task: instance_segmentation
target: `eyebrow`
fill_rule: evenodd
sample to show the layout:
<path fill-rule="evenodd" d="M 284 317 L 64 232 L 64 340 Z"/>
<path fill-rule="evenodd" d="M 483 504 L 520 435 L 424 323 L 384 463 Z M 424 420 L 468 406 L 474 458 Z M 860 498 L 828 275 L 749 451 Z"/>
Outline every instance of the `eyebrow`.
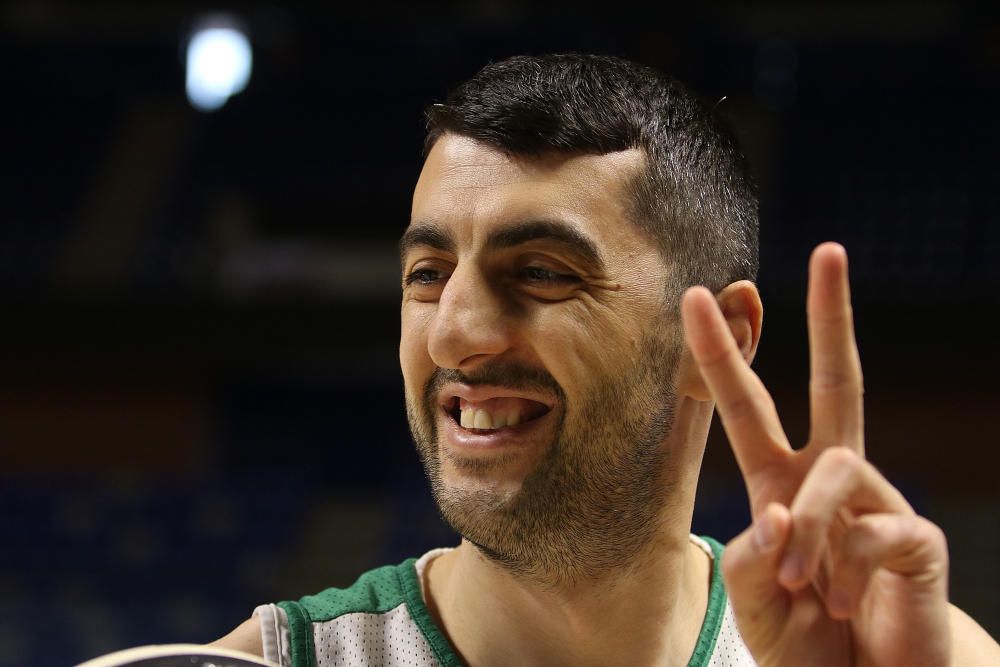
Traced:
<path fill-rule="evenodd" d="M 400 265 L 404 263 L 406 255 L 416 247 L 425 246 L 451 253 L 455 252 L 455 242 L 449 233 L 441 226 L 433 222 L 418 222 L 410 225 L 404 233 L 399 242 Z"/>
<path fill-rule="evenodd" d="M 571 225 L 561 220 L 540 219 L 519 222 L 494 231 L 490 234 L 486 242 L 486 248 L 493 251 L 511 248 L 533 241 L 540 240 L 555 242 L 566 247 L 584 261 L 599 271 L 603 270 L 604 266 L 600 252 L 595 242 Z M 450 234 L 441 226 L 433 222 L 418 222 L 412 224 L 403 235 L 399 243 L 401 264 L 409 251 L 418 246 L 428 246 L 439 250 L 455 253 L 455 243 Z"/>

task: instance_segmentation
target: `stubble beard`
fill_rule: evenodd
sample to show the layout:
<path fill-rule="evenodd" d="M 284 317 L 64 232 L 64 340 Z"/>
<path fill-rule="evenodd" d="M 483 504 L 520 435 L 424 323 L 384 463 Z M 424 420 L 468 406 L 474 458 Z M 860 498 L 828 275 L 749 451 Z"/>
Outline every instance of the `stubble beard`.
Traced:
<path fill-rule="evenodd" d="M 655 541 L 673 474 L 665 441 L 673 426 L 675 397 L 674 376 L 680 351 L 657 333 L 644 341 L 629 368 L 600 379 L 580 402 L 580 408 L 571 410 L 560 387 L 546 371 L 504 364 L 485 367 L 468 376 L 452 369 L 436 369 L 418 402 L 407 394 L 407 413 L 411 430 L 435 499 L 445 521 L 486 556 L 519 577 L 553 588 L 601 578 L 613 570 L 630 567 Z M 485 483 L 474 488 L 451 488 L 441 480 L 442 455 L 455 467 L 487 477 L 491 469 L 501 469 L 509 462 L 503 457 L 475 460 L 455 457 L 439 446 L 436 422 L 437 388 L 449 381 L 494 385 L 515 389 L 547 389 L 555 395 L 563 409 L 552 442 L 537 465 L 516 491 L 500 491 Z"/>

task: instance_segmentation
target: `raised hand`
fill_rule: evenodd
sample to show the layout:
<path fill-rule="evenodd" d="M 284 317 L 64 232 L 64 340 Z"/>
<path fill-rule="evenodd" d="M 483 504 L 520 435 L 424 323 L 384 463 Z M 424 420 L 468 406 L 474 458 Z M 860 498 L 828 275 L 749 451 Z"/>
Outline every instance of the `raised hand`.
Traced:
<path fill-rule="evenodd" d="M 754 523 L 727 546 L 722 569 L 742 636 L 760 665 L 949 665 L 951 653 L 947 583 L 948 557 L 944 535 L 935 525 L 915 513 L 902 496 L 864 457 L 862 375 L 854 334 L 845 253 L 841 246 L 830 243 L 819 246 L 811 257 L 807 305 L 811 359 L 810 403 L 811 429 L 808 444 L 793 451 L 783 431 L 772 398 L 740 352 L 714 296 L 702 287 L 687 291 L 681 306 L 686 338 L 718 410 L 746 484 Z"/>

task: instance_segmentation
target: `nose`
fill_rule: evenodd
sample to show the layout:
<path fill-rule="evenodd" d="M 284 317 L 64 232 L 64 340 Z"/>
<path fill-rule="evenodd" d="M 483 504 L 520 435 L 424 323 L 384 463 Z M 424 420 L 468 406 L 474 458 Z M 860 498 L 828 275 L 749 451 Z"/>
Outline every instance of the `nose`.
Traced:
<path fill-rule="evenodd" d="M 514 339 L 513 324 L 509 313 L 510 305 L 506 304 L 502 292 L 496 285 L 492 285 L 476 266 L 468 265 L 458 266 L 450 277 L 441 293 L 429 331 L 428 350 L 431 358 L 438 367 L 469 371 L 504 353 L 511 348 Z"/>

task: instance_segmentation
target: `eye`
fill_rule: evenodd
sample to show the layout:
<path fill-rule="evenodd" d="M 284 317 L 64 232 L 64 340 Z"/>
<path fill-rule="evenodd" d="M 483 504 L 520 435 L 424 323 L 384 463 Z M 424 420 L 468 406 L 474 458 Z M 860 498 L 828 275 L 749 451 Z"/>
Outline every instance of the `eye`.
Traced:
<path fill-rule="evenodd" d="M 405 275 L 403 284 L 404 298 L 408 298 L 418 302 L 432 302 L 437 300 L 450 274 L 450 271 L 425 266 L 417 268 Z"/>
<path fill-rule="evenodd" d="M 414 284 L 421 285 L 432 285 L 441 279 L 441 272 L 435 269 L 422 268 L 413 271 L 406 276 L 404 282 L 407 287 Z"/>
<path fill-rule="evenodd" d="M 546 286 L 563 286 L 579 282 L 581 280 L 577 276 L 568 274 L 562 274 L 542 267 L 534 266 L 527 266 L 521 270 L 521 278 L 532 285 L 545 287 Z"/>

